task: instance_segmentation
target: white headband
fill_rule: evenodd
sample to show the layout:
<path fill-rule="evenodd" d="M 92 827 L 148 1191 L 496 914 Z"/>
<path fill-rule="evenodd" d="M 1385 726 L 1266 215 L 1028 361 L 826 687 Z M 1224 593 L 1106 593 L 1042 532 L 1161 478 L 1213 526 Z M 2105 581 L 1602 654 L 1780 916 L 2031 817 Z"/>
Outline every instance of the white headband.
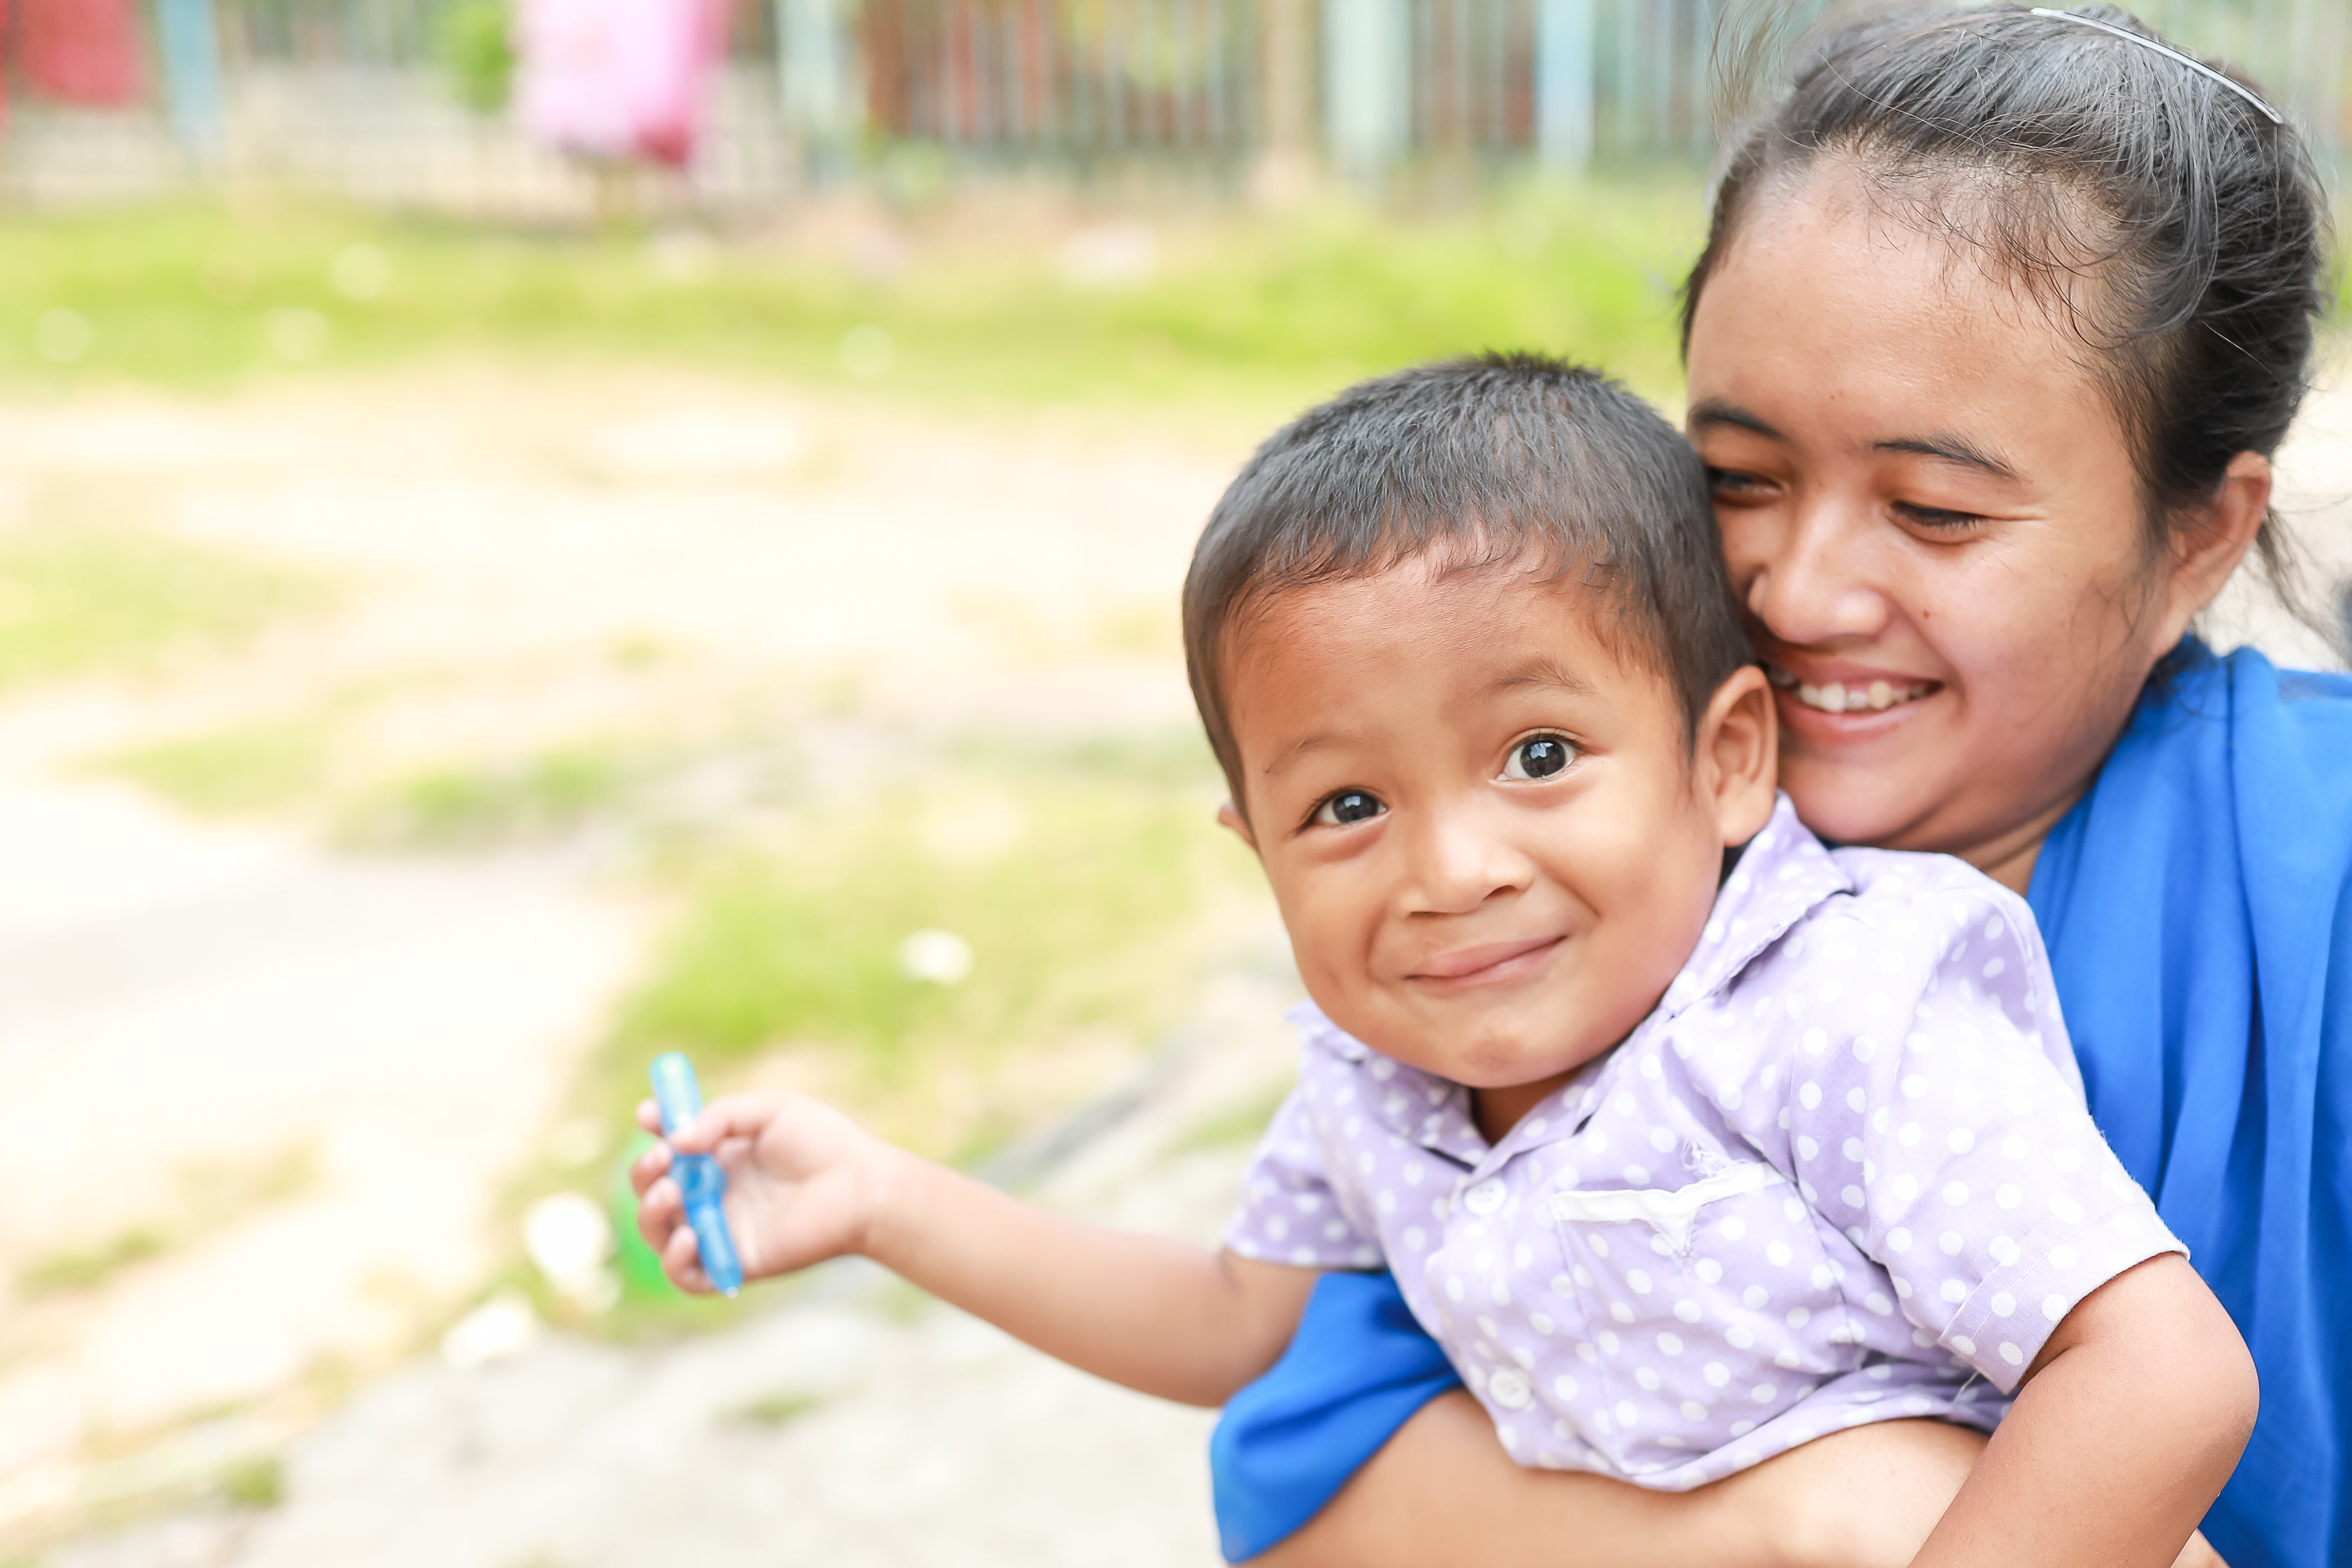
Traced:
<path fill-rule="evenodd" d="M 2141 47 L 2174 61 L 2211 80 L 2245 100 L 2274 123 L 2284 124 L 2283 115 L 2247 87 L 2200 61 L 2153 38 L 2100 20 L 2063 10 L 2036 7 L 2030 12 L 2032 16 L 2063 21 L 2096 29 Z"/>

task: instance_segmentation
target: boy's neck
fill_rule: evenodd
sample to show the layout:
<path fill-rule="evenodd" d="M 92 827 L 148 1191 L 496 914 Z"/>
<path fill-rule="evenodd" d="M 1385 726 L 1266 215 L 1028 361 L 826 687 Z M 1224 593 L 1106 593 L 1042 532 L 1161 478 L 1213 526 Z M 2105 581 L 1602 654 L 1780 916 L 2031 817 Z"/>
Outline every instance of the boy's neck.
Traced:
<path fill-rule="evenodd" d="M 1473 1089 L 1470 1092 L 1472 1117 L 1479 1131 L 1490 1146 L 1499 1143 L 1535 1106 L 1554 1093 L 1580 1069 L 1572 1069 L 1528 1084 L 1488 1089 Z"/>

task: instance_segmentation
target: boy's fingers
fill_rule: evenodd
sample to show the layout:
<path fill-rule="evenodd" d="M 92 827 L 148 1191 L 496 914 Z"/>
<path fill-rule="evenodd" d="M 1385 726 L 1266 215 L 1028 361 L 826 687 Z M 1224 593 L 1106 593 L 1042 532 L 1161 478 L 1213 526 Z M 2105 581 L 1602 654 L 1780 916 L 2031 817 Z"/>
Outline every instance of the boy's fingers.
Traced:
<path fill-rule="evenodd" d="M 641 1238 L 659 1255 L 665 1251 L 674 1233 L 682 1227 L 683 1217 L 682 1196 L 674 1182 L 658 1181 L 646 1190 L 639 1206 L 636 1223 Z"/>
<path fill-rule="evenodd" d="M 680 1226 L 670 1237 L 662 1255 L 665 1271 L 672 1280 L 681 1288 L 696 1293 L 709 1293 L 711 1287 L 700 1266 L 697 1241 L 691 1227 Z"/>
<path fill-rule="evenodd" d="M 666 1145 L 656 1145 L 631 1163 L 630 1173 L 632 1185 L 641 1199 L 646 1195 L 653 1184 L 667 1173 L 672 1162 L 671 1152 Z"/>
<path fill-rule="evenodd" d="M 662 1133 L 658 1107 L 654 1100 L 648 1099 L 638 1101 L 635 1110 L 635 1121 L 642 1130 L 657 1137 Z"/>
<path fill-rule="evenodd" d="M 667 1139 L 672 1147 L 687 1152 L 711 1153 L 719 1143 L 730 1137 L 757 1141 L 775 1116 L 778 1103 L 769 1096 L 730 1096 L 713 1102 Z"/>

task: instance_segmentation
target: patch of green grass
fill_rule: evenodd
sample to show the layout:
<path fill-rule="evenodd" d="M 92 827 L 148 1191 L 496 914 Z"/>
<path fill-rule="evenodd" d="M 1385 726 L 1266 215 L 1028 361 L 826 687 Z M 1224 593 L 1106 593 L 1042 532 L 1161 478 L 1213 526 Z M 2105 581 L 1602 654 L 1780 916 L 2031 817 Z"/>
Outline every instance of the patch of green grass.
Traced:
<path fill-rule="evenodd" d="M 156 742 L 100 758 L 96 766 L 132 781 L 192 812 L 217 816 L 267 813 L 299 803 L 320 786 L 330 758 L 331 727 L 320 719 L 267 721 Z"/>
<path fill-rule="evenodd" d="M 1203 752 L 1140 745 L 1089 747 L 1057 760 L 992 747 L 937 747 L 929 777 L 878 789 L 866 803 L 800 817 L 778 848 L 716 847 L 674 871 L 681 907 L 635 989 L 625 997 L 580 1093 L 583 1111 L 625 1125 L 655 1054 L 681 1048 L 696 1060 L 708 1093 L 723 1094 L 782 1049 L 826 1095 L 887 1136 L 940 1157 L 965 1157 L 1000 1143 L 1091 1095 L 1181 1016 L 1205 958 L 1197 911 L 1242 865 L 1212 821 L 1214 772 Z M 971 945 L 969 975 L 947 984 L 908 973 L 901 946 L 917 931 L 953 931 Z M 633 1237 L 622 1249 L 623 1323 L 655 1321 L 675 1295 Z M 616 1184 L 614 1213 L 625 1237 L 634 1205 Z"/>
<path fill-rule="evenodd" d="M 1596 362 L 1654 391 L 1675 384 L 1671 286 L 1696 250 L 1704 216 L 1697 178 L 1681 174 L 1639 184 L 1526 185 L 1458 214 L 1388 216 L 1340 204 L 1279 216 L 1195 213 L 1168 217 L 1150 275 L 1116 284 L 1074 282 L 1061 265 L 1058 238 L 1013 218 L 984 221 L 984 200 L 910 226 L 903 258 L 882 269 L 819 251 L 733 246 L 691 258 L 627 236 L 530 235 L 299 205 L 237 211 L 195 205 L 7 218 L 0 226 L 11 264 L 0 277 L 0 379 L 46 383 L 98 374 L 207 384 L 262 371 L 401 362 L 425 352 L 488 350 L 690 363 L 945 399 L 1013 404 L 1187 403 L 1286 409 L 1346 380 L 1421 359 L 1489 347 L 1539 347 Z M 78 344 L 89 342 L 68 365 L 43 359 L 38 345 Z M 66 331 L 37 330 L 59 310 L 76 318 Z"/>
<path fill-rule="evenodd" d="M 356 841 L 379 846 L 441 850 L 471 849 L 562 834 L 617 807 L 648 772 L 648 760 L 615 747 L 581 746 L 556 750 L 488 767 L 455 767 L 433 771 L 402 783 L 355 811 L 346 835 Z"/>
<path fill-rule="evenodd" d="M 153 1230 L 141 1227 L 127 1230 L 92 1248 L 60 1251 L 35 1260 L 19 1272 L 16 1282 L 18 1295 L 26 1299 L 87 1290 L 100 1285 L 121 1270 L 159 1255 L 164 1248 L 164 1239 Z"/>
<path fill-rule="evenodd" d="M 825 1402 L 822 1396 L 805 1393 L 778 1393 L 760 1397 L 738 1408 L 734 1413 L 737 1419 L 754 1425 L 773 1428 L 787 1425 L 821 1407 Z"/>
<path fill-rule="evenodd" d="M 222 1499 L 233 1507 L 250 1510 L 264 1510 L 278 1507 L 285 1498 L 285 1483 L 282 1461 L 275 1455 L 254 1455 L 233 1460 L 220 1470 L 215 1483 Z"/>
<path fill-rule="evenodd" d="M 291 574 L 231 554 L 125 528 L 48 522 L 0 532 L 0 692 L 34 681 L 134 664 L 186 647 L 227 645 L 315 598 L 315 586 Z"/>
<path fill-rule="evenodd" d="M 1058 779 L 1026 792 L 1027 833 L 1016 849 L 979 864 L 953 864 L 925 854 L 902 829 L 913 805 L 837 827 L 832 863 L 810 868 L 761 856 L 726 862 L 698 879 L 686 918 L 658 955 L 652 975 L 624 1007 L 615 1036 L 623 1049 L 645 1059 L 673 1046 L 722 1062 L 785 1038 L 837 1044 L 888 1073 L 910 1065 L 929 1043 L 973 1042 L 1019 1034 L 1040 1007 L 1063 1013 L 1067 1023 L 1118 1011 L 1116 984 L 1072 984 L 1066 972 L 1180 920 L 1193 907 L 1191 848 L 1207 832 L 1197 800 Z M 956 985 L 927 983 L 902 973 L 898 947 L 911 931 L 938 928 L 964 935 L 975 952 L 971 977 Z"/>

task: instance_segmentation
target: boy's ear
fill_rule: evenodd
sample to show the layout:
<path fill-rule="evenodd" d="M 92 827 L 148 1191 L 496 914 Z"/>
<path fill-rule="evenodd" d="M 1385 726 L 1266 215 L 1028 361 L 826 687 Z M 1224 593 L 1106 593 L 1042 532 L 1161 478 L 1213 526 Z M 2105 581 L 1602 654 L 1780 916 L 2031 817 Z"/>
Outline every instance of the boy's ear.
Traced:
<path fill-rule="evenodd" d="M 1759 667 L 1744 666 L 1718 687 L 1701 720 L 1693 752 L 1697 786 L 1713 805 L 1725 847 L 1744 844 L 1769 820 L 1777 795 L 1778 719 L 1769 683 Z"/>
<path fill-rule="evenodd" d="M 1218 823 L 1235 835 L 1255 852 L 1257 847 L 1248 822 L 1231 800 L 1220 805 L 1216 816 Z"/>

